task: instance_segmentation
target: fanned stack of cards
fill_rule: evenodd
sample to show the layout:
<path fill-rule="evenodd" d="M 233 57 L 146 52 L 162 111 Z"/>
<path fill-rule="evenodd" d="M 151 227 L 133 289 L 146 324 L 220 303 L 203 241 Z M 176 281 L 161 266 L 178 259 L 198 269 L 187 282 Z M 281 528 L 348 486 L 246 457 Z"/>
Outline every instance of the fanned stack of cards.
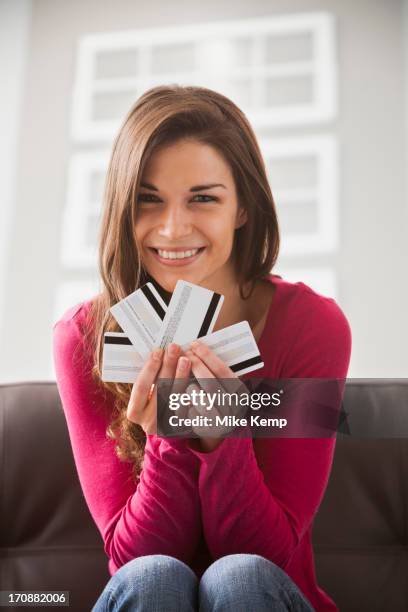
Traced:
<path fill-rule="evenodd" d="M 102 380 L 106 382 L 134 383 L 150 352 L 156 347 L 164 348 L 172 342 L 179 344 L 184 351 L 192 341 L 199 338 L 201 342 L 207 345 L 239 376 L 263 367 L 262 359 L 248 322 L 243 321 L 214 332 L 212 331 L 224 300 L 224 296 L 183 280 L 179 280 L 167 306 L 150 281 L 109 309 L 124 332 L 105 332 L 104 337 Z"/>

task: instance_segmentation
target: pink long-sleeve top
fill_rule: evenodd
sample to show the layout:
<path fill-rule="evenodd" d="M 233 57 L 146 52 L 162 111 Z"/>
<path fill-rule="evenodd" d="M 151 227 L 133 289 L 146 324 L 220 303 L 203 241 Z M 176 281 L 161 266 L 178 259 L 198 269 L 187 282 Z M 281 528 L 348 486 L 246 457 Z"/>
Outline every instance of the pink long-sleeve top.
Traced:
<path fill-rule="evenodd" d="M 278 565 L 290 576 L 318 612 L 339 610 L 331 598 L 317 585 L 311 537 L 313 521 L 323 497 L 330 473 L 335 447 L 335 438 L 226 438 L 212 452 L 201 452 L 191 448 L 189 440 L 147 435 L 143 468 L 138 481 L 132 477 L 132 464 L 120 461 L 114 451 L 115 442 L 105 436 L 106 429 L 111 419 L 113 397 L 94 383 L 90 371 L 92 359 L 84 341 L 86 318 L 92 300 L 88 300 L 67 310 L 54 327 L 54 360 L 58 385 L 80 482 L 87 505 L 103 539 L 110 574 L 135 557 L 152 554 L 167 554 L 184 561 L 200 576 L 213 561 L 225 555 L 237 553 L 251 553 L 261 555 Z M 345 315 L 333 299 L 320 295 L 303 283 L 291 283 L 276 275 L 269 275 L 275 291 L 263 332 L 258 344 L 265 366 L 243 377 L 296 378 L 346 378 L 351 352 L 351 330 Z"/>

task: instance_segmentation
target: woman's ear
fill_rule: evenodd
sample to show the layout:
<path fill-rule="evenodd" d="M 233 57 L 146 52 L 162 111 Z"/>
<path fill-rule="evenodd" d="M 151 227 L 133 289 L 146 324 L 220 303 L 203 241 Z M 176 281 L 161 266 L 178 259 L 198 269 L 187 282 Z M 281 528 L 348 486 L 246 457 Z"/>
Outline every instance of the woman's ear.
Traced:
<path fill-rule="evenodd" d="M 236 219 L 235 225 L 235 229 L 237 229 L 242 226 L 246 223 L 248 218 L 247 216 L 247 212 L 241 205 L 238 209 Z"/>

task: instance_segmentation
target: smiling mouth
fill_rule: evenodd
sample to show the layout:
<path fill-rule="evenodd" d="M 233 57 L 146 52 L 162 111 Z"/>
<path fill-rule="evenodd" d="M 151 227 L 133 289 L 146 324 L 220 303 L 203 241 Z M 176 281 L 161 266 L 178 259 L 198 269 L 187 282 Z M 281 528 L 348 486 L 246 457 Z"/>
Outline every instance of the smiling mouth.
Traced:
<path fill-rule="evenodd" d="M 206 247 L 188 248 L 181 250 L 168 250 L 151 247 L 147 247 L 161 260 L 174 261 L 186 261 L 194 259 L 197 255 L 201 253 Z"/>

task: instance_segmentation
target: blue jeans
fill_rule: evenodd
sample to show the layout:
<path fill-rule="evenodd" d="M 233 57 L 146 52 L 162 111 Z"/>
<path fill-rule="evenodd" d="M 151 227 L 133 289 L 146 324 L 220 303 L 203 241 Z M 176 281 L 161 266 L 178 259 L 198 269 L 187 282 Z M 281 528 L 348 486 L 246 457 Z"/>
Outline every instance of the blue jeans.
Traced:
<path fill-rule="evenodd" d="M 200 612 L 219 612 L 223 611 L 244 612 L 254 611 L 261 612 L 278 611 L 315 612 L 312 606 L 287 574 L 274 563 L 259 555 L 253 554 L 234 554 L 225 556 L 212 563 L 206 570 L 200 580 L 189 566 L 174 557 L 158 554 L 135 558 L 124 565 L 112 576 L 98 599 L 91 612 Z"/>

